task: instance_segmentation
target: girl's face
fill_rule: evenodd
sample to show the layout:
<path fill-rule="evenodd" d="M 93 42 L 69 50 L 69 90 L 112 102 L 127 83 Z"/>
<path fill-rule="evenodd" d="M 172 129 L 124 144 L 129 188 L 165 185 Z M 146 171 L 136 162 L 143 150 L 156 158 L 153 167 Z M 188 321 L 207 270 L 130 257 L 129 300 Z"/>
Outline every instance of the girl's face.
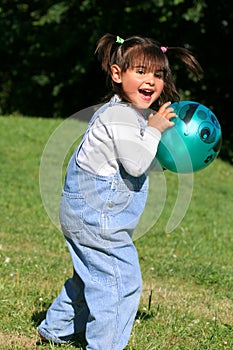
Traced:
<path fill-rule="evenodd" d="M 123 73 L 118 65 L 112 65 L 112 79 L 117 83 L 121 83 L 124 95 L 126 99 L 130 102 L 143 108 L 148 108 L 158 99 L 162 92 L 164 87 L 164 74 L 162 70 L 152 72 L 147 70 L 146 67 L 140 66 L 136 66 L 128 69 Z"/>

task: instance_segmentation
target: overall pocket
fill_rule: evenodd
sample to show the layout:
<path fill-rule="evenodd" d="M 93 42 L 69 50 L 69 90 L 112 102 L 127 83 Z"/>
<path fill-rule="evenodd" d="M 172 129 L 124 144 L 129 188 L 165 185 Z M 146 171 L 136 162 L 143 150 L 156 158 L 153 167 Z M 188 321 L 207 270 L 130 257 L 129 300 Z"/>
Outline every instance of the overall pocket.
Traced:
<path fill-rule="evenodd" d="M 69 231 L 77 231 L 82 229 L 83 225 L 83 212 L 85 204 L 85 196 L 81 193 L 70 193 L 63 190 L 62 195 L 60 206 L 60 219 L 61 227 Z"/>

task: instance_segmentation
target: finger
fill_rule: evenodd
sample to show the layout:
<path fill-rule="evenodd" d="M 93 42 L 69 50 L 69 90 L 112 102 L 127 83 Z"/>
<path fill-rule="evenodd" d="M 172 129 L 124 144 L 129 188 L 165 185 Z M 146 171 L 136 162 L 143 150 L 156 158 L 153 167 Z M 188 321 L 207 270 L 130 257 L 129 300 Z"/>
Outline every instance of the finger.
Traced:
<path fill-rule="evenodd" d="M 168 107 L 165 111 L 163 115 L 166 119 L 170 119 L 174 117 L 177 117 L 177 115 L 174 111 L 174 108 L 172 107 Z"/>
<path fill-rule="evenodd" d="M 158 113 L 160 114 L 164 113 L 167 109 L 168 107 L 171 103 L 170 101 L 165 103 L 159 108 Z"/>
<path fill-rule="evenodd" d="M 166 118 L 168 120 L 172 119 L 173 118 L 177 118 L 177 114 L 173 112 L 171 113 L 169 113 L 163 117 Z"/>
<path fill-rule="evenodd" d="M 166 111 L 164 112 L 169 113 L 174 111 L 174 108 L 173 107 L 169 107 L 164 110 Z"/>
<path fill-rule="evenodd" d="M 171 101 L 169 101 L 165 103 L 160 107 L 164 107 L 166 109 L 171 103 Z"/>

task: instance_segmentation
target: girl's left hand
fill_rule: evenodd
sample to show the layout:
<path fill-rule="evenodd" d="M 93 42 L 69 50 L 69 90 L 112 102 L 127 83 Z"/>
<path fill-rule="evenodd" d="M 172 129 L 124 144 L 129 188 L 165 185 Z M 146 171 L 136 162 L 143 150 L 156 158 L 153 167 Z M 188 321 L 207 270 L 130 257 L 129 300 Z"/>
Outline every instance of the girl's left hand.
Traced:
<path fill-rule="evenodd" d="M 154 114 L 149 115 L 148 122 L 148 126 L 154 127 L 158 129 L 161 133 L 165 131 L 167 129 L 173 126 L 174 126 L 174 122 L 169 120 L 172 118 L 177 117 L 176 113 L 175 113 L 173 108 L 168 106 L 172 103 L 170 102 L 166 102 L 160 107 L 157 113 L 153 115 Z"/>

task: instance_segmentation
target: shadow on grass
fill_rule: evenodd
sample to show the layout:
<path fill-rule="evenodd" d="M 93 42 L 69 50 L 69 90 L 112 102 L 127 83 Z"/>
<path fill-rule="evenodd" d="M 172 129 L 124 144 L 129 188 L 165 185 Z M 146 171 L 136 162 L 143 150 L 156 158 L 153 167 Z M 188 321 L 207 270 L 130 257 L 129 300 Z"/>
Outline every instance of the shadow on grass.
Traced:
<path fill-rule="evenodd" d="M 51 305 L 51 303 L 44 303 L 43 306 L 43 310 L 39 311 L 36 311 L 32 314 L 31 319 L 32 321 L 36 327 L 39 326 L 40 323 L 45 319 L 47 311 Z M 40 307 L 41 309 L 41 306 Z"/>
<path fill-rule="evenodd" d="M 136 315 L 136 319 L 138 319 L 142 321 L 146 321 L 154 317 L 155 315 L 155 313 L 151 311 L 144 311 L 138 310 L 137 314 Z"/>
<path fill-rule="evenodd" d="M 71 341 L 68 342 L 68 344 L 73 346 L 82 350 L 85 350 L 87 345 L 85 337 L 85 332 L 81 332 L 83 333 L 75 334 Z M 44 310 L 36 312 L 33 313 L 31 319 L 35 326 L 37 328 L 41 322 L 45 319 L 47 311 L 51 304 L 50 304 L 46 306 L 45 305 Z M 46 344 L 44 343 L 50 344 L 50 341 L 41 340 L 41 338 L 37 343 L 37 345 L 41 345 Z"/>

